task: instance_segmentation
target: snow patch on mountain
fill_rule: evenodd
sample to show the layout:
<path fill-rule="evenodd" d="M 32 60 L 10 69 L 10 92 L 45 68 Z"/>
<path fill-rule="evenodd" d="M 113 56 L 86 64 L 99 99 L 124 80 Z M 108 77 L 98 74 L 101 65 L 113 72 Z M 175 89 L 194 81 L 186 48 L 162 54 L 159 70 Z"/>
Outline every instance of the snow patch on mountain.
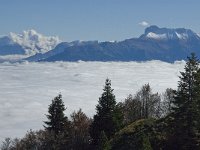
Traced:
<path fill-rule="evenodd" d="M 166 34 L 158 34 L 151 32 L 149 32 L 146 36 L 147 38 L 160 39 L 166 39 L 167 38 Z"/>
<path fill-rule="evenodd" d="M 16 43 L 20 45 L 26 50 L 26 54 L 28 55 L 32 55 L 38 53 L 44 53 L 55 48 L 55 46 L 61 42 L 61 40 L 56 36 L 45 36 L 39 33 L 32 29 L 30 30 L 24 31 L 20 34 L 15 33 L 11 32 L 8 36 L 13 43 Z"/>
<path fill-rule="evenodd" d="M 180 34 L 176 32 L 175 32 L 178 38 L 180 39 L 187 40 L 188 38 L 188 34 L 184 33 Z"/>

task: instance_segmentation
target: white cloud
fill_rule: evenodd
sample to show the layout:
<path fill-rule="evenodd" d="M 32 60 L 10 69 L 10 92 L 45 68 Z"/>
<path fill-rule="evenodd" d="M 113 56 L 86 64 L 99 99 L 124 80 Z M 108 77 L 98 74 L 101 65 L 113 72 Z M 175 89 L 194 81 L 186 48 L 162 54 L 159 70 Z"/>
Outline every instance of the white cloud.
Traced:
<path fill-rule="evenodd" d="M 150 25 L 148 22 L 144 21 L 143 21 L 138 24 L 141 26 L 146 27 Z"/>
<path fill-rule="evenodd" d="M 10 32 L 9 37 L 14 43 L 18 43 L 20 45 L 25 49 L 27 54 L 32 55 L 36 53 L 43 53 L 53 49 L 56 45 L 60 43 L 62 41 L 56 36 L 45 36 L 39 33 L 32 29 L 32 30 L 23 31 L 23 33 L 19 34 Z"/>
<path fill-rule="evenodd" d="M 153 89 L 153 91 L 161 93 L 167 88 L 172 88 L 176 89 L 178 79 L 179 71 L 183 71 L 185 62 L 179 62 L 172 64 L 159 61 L 152 61 L 139 63 L 137 62 L 81 62 L 83 61 L 77 63 L 73 62 L 37 63 L 31 63 L 27 62 L 21 63 L 1 63 L 0 66 L 1 73 L 0 74 L 0 103 L 1 101 L 0 110 L 0 141 L 7 137 L 20 137 L 24 135 L 28 129 L 32 129 L 34 130 L 43 128 L 43 123 L 46 119 L 45 114 L 47 113 L 48 107 L 54 97 L 60 92 L 62 93 L 64 102 L 67 108 L 66 114 L 69 115 L 74 110 L 81 108 L 87 115 L 92 116 L 95 112 L 95 106 L 102 91 L 105 80 L 108 76 L 112 81 L 112 85 L 117 101 L 121 101 L 130 94 L 134 94 L 144 83 L 149 83 Z"/>

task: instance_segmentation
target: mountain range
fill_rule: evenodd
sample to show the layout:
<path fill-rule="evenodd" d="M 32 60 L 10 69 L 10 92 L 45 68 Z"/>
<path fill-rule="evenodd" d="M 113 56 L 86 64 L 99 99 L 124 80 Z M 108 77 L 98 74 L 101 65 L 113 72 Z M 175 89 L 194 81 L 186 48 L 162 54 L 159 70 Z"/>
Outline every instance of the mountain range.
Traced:
<path fill-rule="evenodd" d="M 198 34 L 189 29 L 181 28 L 172 29 L 170 28 L 160 28 L 154 25 L 146 28 L 144 34 L 137 38 L 132 38 L 117 42 L 118 41 L 113 42 L 83 41 L 61 42 L 58 37 L 45 37 L 33 30 L 25 31 L 21 35 L 12 33 L 8 36 L 0 37 L 0 55 L 11 55 L 16 54 L 26 55 L 28 56 L 23 60 L 34 61 L 80 61 L 78 60 L 87 61 L 138 61 L 155 60 L 159 60 L 168 62 L 172 62 L 178 60 L 184 60 L 191 52 L 195 52 L 200 57 L 200 38 Z"/>

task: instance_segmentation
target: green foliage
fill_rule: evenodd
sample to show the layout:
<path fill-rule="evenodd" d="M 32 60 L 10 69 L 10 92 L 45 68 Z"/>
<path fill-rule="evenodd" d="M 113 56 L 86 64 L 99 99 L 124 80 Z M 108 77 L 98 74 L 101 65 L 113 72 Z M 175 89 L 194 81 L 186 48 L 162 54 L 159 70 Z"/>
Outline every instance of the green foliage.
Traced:
<path fill-rule="evenodd" d="M 49 106 L 48 113 L 50 114 L 46 115 L 48 120 L 48 121 L 43 122 L 45 123 L 45 129 L 49 131 L 50 132 L 54 132 L 56 135 L 63 132 L 64 130 L 64 128 L 65 124 L 68 120 L 64 113 L 64 112 L 66 109 L 62 100 L 62 96 L 60 93 L 59 95 L 55 97 L 52 101 L 52 102 Z"/>
<path fill-rule="evenodd" d="M 141 150 L 153 150 L 151 144 L 149 140 L 149 137 L 145 135 L 143 135 L 142 138 L 142 146 Z"/>
<path fill-rule="evenodd" d="M 173 134 L 172 139 L 176 139 L 177 140 L 173 143 L 176 144 L 176 148 L 179 149 L 200 149 L 199 144 L 200 144 L 199 137 L 199 126 L 200 112 L 198 106 L 199 101 L 200 101 L 199 97 L 200 89 L 199 79 L 197 78 L 199 75 L 199 66 L 198 68 L 199 63 L 195 55 L 191 54 L 190 58 L 189 56 L 183 72 L 181 72 L 180 80 L 178 85 L 178 89 L 175 94 L 175 98 L 173 103 L 174 107 L 173 108 L 173 112 L 171 116 L 175 119 L 170 123 L 173 130 Z"/>
<path fill-rule="evenodd" d="M 108 139 L 104 131 L 102 131 L 100 135 L 100 138 L 98 146 L 98 150 L 111 150 L 111 147 Z"/>
<path fill-rule="evenodd" d="M 138 150 L 142 150 L 146 149 L 151 150 L 152 148 L 152 146 L 150 140 L 150 136 L 149 132 L 152 130 L 150 129 L 154 124 L 155 120 L 153 119 L 141 119 L 143 120 L 139 120 L 131 124 L 119 131 L 111 141 L 112 144 L 111 145 L 113 150 L 124 150 L 131 149 Z"/>
<path fill-rule="evenodd" d="M 45 126 L 44 126 L 46 131 L 44 135 L 44 141 L 43 149 L 54 149 L 65 150 L 69 143 L 69 134 L 71 126 L 71 123 L 67 120 L 69 119 L 65 116 L 64 112 L 66 109 L 64 104 L 62 100 L 62 95 L 60 94 L 54 98 L 49 106 L 48 113 L 50 114 L 46 115 L 48 120 L 49 121 L 45 121 Z"/>
<path fill-rule="evenodd" d="M 113 93 L 113 89 L 111 87 L 111 81 L 108 79 L 106 79 L 106 80 L 102 95 L 99 99 L 99 103 L 96 107 L 96 111 L 97 111 L 96 115 L 94 115 L 93 121 L 90 128 L 90 134 L 93 141 L 93 145 L 98 145 L 100 139 L 100 135 L 103 130 L 109 140 L 114 134 L 117 131 L 121 128 L 122 124 L 122 114 L 119 107 L 116 104 L 116 102 L 115 97 Z"/>

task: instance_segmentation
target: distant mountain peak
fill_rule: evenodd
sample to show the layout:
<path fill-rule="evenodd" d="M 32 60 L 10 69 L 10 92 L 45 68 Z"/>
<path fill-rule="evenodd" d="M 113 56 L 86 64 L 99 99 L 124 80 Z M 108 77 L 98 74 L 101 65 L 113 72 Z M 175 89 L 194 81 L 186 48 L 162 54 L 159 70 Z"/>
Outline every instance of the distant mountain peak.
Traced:
<path fill-rule="evenodd" d="M 191 52 L 195 52 L 200 57 L 200 36 L 196 33 L 189 29 L 181 28 L 161 28 L 157 26 L 153 25 L 146 28 L 144 33 L 138 38 L 132 38 L 117 42 L 111 41 L 100 42 L 96 41 L 83 41 L 61 42 L 59 38 L 54 36 L 45 36 L 32 29 L 23 32 L 19 34 L 11 33 L 7 36 L 0 37 L 0 56 L 13 55 L 22 55 L 25 60 L 32 61 L 76 61 L 80 60 L 87 61 L 134 61 L 157 60 L 161 60 L 171 62 L 178 60 L 185 59 Z"/>
<path fill-rule="evenodd" d="M 56 45 L 62 41 L 56 36 L 45 36 L 39 33 L 35 30 L 33 29 L 29 29 L 31 30 L 23 31 L 23 32 L 19 34 L 11 32 L 8 36 L 11 42 L 9 43 L 15 43 L 20 45 L 25 49 L 27 54 L 31 55 L 37 53 L 44 53 L 55 48 Z"/>
<path fill-rule="evenodd" d="M 159 27 L 155 25 L 152 25 L 148 27 L 145 29 L 145 34 L 148 34 L 150 32 L 156 32 L 161 29 Z"/>
<path fill-rule="evenodd" d="M 159 27 L 155 25 L 151 25 L 153 26 L 148 27 L 145 29 L 145 33 L 144 34 L 140 36 L 140 38 L 144 38 L 160 40 L 187 40 L 191 38 L 199 38 L 199 36 L 191 30 L 190 29 L 180 28 L 173 29 L 169 28 L 159 28 Z"/>

